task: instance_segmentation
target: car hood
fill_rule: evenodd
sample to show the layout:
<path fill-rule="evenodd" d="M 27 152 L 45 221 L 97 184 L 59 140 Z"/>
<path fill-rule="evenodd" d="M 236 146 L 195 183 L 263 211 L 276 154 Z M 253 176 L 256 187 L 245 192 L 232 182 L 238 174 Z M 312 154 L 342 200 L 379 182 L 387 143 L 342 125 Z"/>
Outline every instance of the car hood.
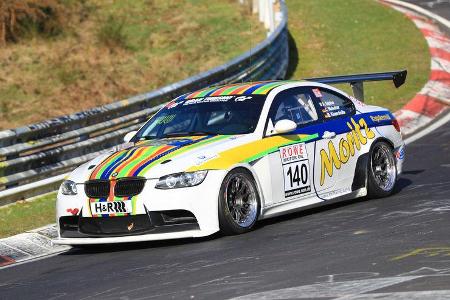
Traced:
<path fill-rule="evenodd" d="M 99 157 L 80 167 L 86 170 L 83 177 L 82 181 L 89 179 L 107 179 L 139 176 L 149 178 L 158 178 L 165 175 L 186 171 L 201 165 L 210 160 L 218 158 L 221 152 L 249 142 L 253 140 L 252 135 L 212 135 L 208 136 L 202 136 L 175 138 L 155 140 L 143 141 L 133 144 L 125 145 L 124 149 L 113 151 Z"/>

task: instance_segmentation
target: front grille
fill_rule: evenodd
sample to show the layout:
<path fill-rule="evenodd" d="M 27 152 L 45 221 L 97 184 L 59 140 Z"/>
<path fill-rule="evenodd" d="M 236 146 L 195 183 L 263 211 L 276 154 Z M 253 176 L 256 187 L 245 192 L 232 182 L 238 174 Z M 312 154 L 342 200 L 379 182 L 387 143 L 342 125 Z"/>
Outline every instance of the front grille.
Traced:
<path fill-rule="evenodd" d="M 107 180 L 90 180 L 85 182 L 85 191 L 86 195 L 90 198 L 106 198 L 109 196 L 110 188 L 110 182 Z"/>
<path fill-rule="evenodd" d="M 141 193 L 145 185 L 145 178 L 139 177 L 132 177 L 128 178 L 121 178 L 117 180 L 114 189 L 114 195 L 118 197 L 131 197 L 137 195 Z M 90 198 L 108 198 L 110 192 L 111 186 L 110 181 L 106 180 L 90 180 L 85 182 L 85 191 L 86 195 Z"/>
<path fill-rule="evenodd" d="M 118 179 L 114 189 L 115 195 L 115 196 L 120 197 L 129 197 L 137 195 L 141 193 L 144 187 L 146 179 L 137 177 L 135 178 L 124 178 Z"/>

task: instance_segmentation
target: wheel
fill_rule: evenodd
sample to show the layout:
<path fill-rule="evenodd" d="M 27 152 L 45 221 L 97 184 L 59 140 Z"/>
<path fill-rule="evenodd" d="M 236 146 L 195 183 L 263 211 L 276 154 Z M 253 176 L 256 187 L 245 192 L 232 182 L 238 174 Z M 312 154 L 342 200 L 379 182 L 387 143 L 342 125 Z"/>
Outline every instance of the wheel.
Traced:
<path fill-rule="evenodd" d="M 226 175 L 221 187 L 219 197 L 219 213 L 218 211 L 220 229 L 224 234 L 231 235 L 244 233 L 250 231 L 256 222 L 259 214 L 260 202 L 258 193 L 254 179 L 249 172 L 244 169 L 235 169 Z"/>
<path fill-rule="evenodd" d="M 372 148 L 370 152 L 368 171 L 368 196 L 371 198 L 378 198 L 387 196 L 391 194 L 394 188 L 397 178 L 396 164 L 392 147 L 385 142 L 377 142 Z"/>

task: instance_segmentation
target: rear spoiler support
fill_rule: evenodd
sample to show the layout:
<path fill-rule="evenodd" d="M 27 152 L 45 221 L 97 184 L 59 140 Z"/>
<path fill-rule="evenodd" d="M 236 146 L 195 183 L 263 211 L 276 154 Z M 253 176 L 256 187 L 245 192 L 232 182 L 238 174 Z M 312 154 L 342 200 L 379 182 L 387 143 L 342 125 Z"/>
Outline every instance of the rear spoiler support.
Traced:
<path fill-rule="evenodd" d="M 403 85 L 406 79 L 407 74 L 407 70 L 401 70 L 399 71 L 385 72 L 375 73 L 359 74 L 327 77 L 309 78 L 304 80 L 317 82 L 326 84 L 330 84 L 349 83 L 352 89 L 355 98 L 356 98 L 364 103 L 364 88 L 363 83 L 367 81 L 379 81 L 392 80 L 396 89 Z"/>

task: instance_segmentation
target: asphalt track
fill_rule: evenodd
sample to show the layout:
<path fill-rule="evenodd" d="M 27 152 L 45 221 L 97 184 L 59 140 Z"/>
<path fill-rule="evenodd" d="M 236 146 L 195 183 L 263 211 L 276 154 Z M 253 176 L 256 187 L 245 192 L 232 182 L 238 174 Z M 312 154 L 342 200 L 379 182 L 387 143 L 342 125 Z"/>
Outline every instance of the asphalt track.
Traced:
<path fill-rule="evenodd" d="M 407 0 L 409 1 L 405 1 L 419 6 L 425 9 L 443 17 L 448 20 L 450 20 L 450 0 Z"/>
<path fill-rule="evenodd" d="M 256 230 L 245 235 L 230 237 L 215 236 L 207 239 L 134 244 L 101 248 L 94 251 L 75 250 L 56 256 L 0 270 L 0 299 L 56 299 L 60 298 L 79 299 L 187 299 L 224 299 L 264 292 L 247 298 L 294 299 L 402 299 L 450 299 L 450 121 L 431 133 L 407 146 L 407 154 L 404 172 L 399 181 L 394 195 L 387 198 L 375 200 L 360 199 L 261 222 Z"/>
<path fill-rule="evenodd" d="M 375 200 L 359 200 L 308 211 L 261 222 L 256 230 L 244 235 L 228 237 L 215 236 L 207 239 L 135 244 L 108 247 L 94 251 L 72 250 L 67 253 L 41 260 L 0 270 L 0 299 L 54 299 L 58 298 L 85 299 L 111 299 L 170 298 L 221 299 L 277 289 L 297 287 L 295 297 L 322 298 L 328 299 L 340 296 L 343 292 L 335 291 L 335 285 L 343 283 L 357 289 L 353 294 L 375 293 L 388 293 L 392 296 L 398 292 L 416 291 L 427 291 L 436 299 L 436 290 L 444 290 L 446 297 L 450 295 L 450 276 L 450 121 L 428 135 L 408 145 L 405 171 L 399 180 L 395 194 L 387 198 Z M 291 290 L 275 292 L 289 294 Z"/>

